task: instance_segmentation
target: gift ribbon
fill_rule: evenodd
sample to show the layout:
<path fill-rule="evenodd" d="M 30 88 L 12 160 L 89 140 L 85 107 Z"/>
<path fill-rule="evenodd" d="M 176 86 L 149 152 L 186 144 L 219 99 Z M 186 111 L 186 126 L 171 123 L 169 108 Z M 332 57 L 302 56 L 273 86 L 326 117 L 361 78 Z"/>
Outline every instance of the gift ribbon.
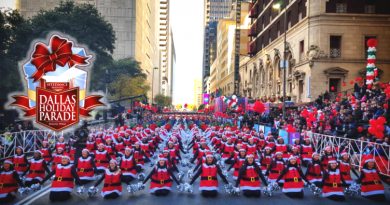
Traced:
<path fill-rule="evenodd" d="M 35 80 L 33 82 L 39 81 L 43 77 L 45 73 L 55 71 L 56 69 L 56 65 L 63 67 L 68 63 L 69 67 L 75 66 L 73 65 L 78 64 L 85 65 L 89 64 L 85 61 L 90 57 L 83 57 L 79 55 L 72 53 L 72 42 L 68 42 L 66 39 L 62 39 L 57 36 L 53 36 L 52 40 L 50 45 L 52 52 L 51 54 L 49 50 L 44 44 L 37 44 L 34 52 L 32 56 L 31 64 L 33 64 L 37 69 L 33 75 L 29 77 Z"/>

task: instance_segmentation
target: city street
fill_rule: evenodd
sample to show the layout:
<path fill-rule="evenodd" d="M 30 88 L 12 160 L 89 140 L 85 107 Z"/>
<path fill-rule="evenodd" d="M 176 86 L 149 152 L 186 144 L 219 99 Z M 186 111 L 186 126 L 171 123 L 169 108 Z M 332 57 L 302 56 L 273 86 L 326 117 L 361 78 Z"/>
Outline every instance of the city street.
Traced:
<path fill-rule="evenodd" d="M 28 197 L 19 195 L 17 198 L 12 204 L 21 205 L 26 205 L 30 204 L 35 205 L 63 204 L 82 205 L 88 204 L 101 205 L 111 203 L 116 205 L 133 203 L 138 204 L 147 205 L 162 204 L 166 205 L 193 204 L 210 204 L 217 203 L 226 205 L 245 204 L 249 205 L 253 204 L 276 205 L 274 204 L 287 205 L 310 205 L 314 204 L 319 205 L 326 205 L 330 203 L 335 204 L 345 204 L 345 203 L 357 205 L 370 203 L 381 204 L 390 204 L 390 193 L 388 189 L 389 186 L 385 185 L 385 190 L 387 201 L 386 203 L 380 203 L 371 201 L 360 196 L 346 196 L 346 202 L 335 202 L 320 196 L 316 196 L 306 187 L 304 190 L 306 196 L 302 199 L 291 199 L 283 194 L 280 190 L 274 193 L 272 197 L 249 198 L 242 196 L 244 195 L 237 196 L 226 193 L 223 185 L 223 181 L 219 180 L 220 189 L 219 190 L 219 195 L 215 198 L 206 198 L 200 195 L 198 188 L 199 186 L 199 177 L 194 184 L 194 193 L 178 193 L 176 190 L 176 184 L 173 182 L 172 191 L 167 197 L 156 196 L 149 193 L 149 188 L 150 180 L 146 185 L 145 189 L 132 195 L 129 195 L 126 189 L 126 185 L 122 183 L 123 188 L 122 192 L 122 196 L 116 199 L 105 199 L 99 195 L 103 184 L 102 182 L 99 186 L 99 191 L 94 197 L 88 197 L 87 192 L 92 183 L 85 185 L 86 191 L 81 195 L 76 194 L 77 185 L 76 185 L 71 198 L 65 202 L 51 202 L 49 199 L 49 190 L 47 189 L 50 185 L 50 181 L 45 183 L 44 190 L 37 193 L 30 194 L 31 200 L 22 200 Z M 188 168 L 189 167 L 181 168 L 179 164 L 178 169 L 187 172 Z M 147 165 L 145 174 L 149 173 L 151 166 Z M 229 175 L 229 182 L 233 182 L 232 178 L 232 169 Z M 187 182 L 191 181 L 185 176 L 184 181 Z M 135 183 L 136 179 L 132 182 Z"/>

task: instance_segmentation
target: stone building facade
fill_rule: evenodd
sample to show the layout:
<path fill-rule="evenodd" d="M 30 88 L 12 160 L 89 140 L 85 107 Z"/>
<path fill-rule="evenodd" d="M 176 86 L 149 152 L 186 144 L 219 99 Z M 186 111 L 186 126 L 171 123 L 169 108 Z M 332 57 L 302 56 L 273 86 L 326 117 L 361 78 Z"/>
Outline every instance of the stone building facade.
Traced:
<path fill-rule="evenodd" d="M 390 38 L 390 2 L 385 0 L 367 1 L 341 0 L 284 0 L 280 1 L 266 0 L 253 0 L 250 12 L 252 19 L 252 24 L 248 32 L 251 37 L 247 50 L 250 57 L 242 57 L 240 61 L 240 94 L 255 99 L 274 99 L 278 102 L 278 97 L 283 95 L 283 69 L 280 63 L 283 59 L 284 43 L 284 19 L 287 19 L 287 44 L 286 95 L 290 97 L 293 102 L 306 102 L 313 101 L 322 93 L 326 91 L 336 93 L 353 89 L 353 85 L 349 81 L 355 81 L 356 76 L 365 78 L 367 49 L 366 42 L 370 37 L 378 39 L 376 66 L 379 70 L 379 77 L 382 82 L 390 81 Z M 276 2 L 282 2 L 280 10 L 272 7 Z M 347 86 L 342 86 L 345 81 Z M 331 87 L 335 87 L 332 92 Z"/>

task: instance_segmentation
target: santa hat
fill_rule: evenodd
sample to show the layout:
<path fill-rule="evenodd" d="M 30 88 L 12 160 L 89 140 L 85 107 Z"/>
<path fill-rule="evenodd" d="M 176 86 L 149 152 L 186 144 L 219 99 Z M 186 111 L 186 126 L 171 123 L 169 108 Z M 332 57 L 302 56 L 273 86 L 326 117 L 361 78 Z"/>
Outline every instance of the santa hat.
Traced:
<path fill-rule="evenodd" d="M 271 150 L 271 147 L 267 147 L 269 146 L 265 147 L 264 149 L 268 149 Z"/>
<path fill-rule="evenodd" d="M 365 164 L 369 162 L 374 162 L 374 160 L 372 156 L 371 155 L 367 157 L 364 162 Z"/>
<path fill-rule="evenodd" d="M 294 155 L 290 155 L 288 159 L 289 160 L 293 159 L 297 159 Z"/>
<path fill-rule="evenodd" d="M 327 145 L 324 149 L 324 151 L 329 150 L 327 149 L 332 149 L 328 146 Z"/>
<path fill-rule="evenodd" d="M 104 144 L 103 143 L 99 143 L 98 147 L 99 146 L 101 145 L 104 146 Z"/>
<path fill-rule="evenodd" d="M 124 149 L 126 150 L 130 150 L 131 152 L 132 148 L 128 146 Z"/>
<path fill-rule="evenodd" d="M 206 157 L 214 157 L 213 153 L 211 152 L 206 152 Z"/>
<path fill-rule="evenodd" d="M 278 136 L 277 140 L 278 140 L 282 139 L 283 141 L 283 139 L 282 136 Z"/>
<path fill-rule="evenodd" d="M 116 164 L 118 164 L 118 163 L 115 159 L 111 159 L 110 162 L 110 163 L 113 162 Z"/>
<path fill-rule="evenodd" d="M 35 153 L 40 153 L 41 157 L 43 154 L 40 150 L 36 150 Z"/>
<path fill-rule="evenodd" d="M 88 154 L 89 152 L 89 150 L 85 148 L 81 151 L 84 152 L 85 150 Z"/>
<path fill-rule="evenodd" d="M 68 158 L 66 159 L 70 160 L 70 156 L 68 154 L 64 154 L 63 156 L 62 154 L 62 158 Z"/>
<path fill-rule="evenodd" d="M 62 136 L 60 136 L 59 139 L 64 139 L 64 137 Z"/>
<path fill-rule="evenodd" d="M 170 152 L 169 149 L 166 148 L 162 151 L 164 152 L 168 152 L 169 153 Z"/>
<path fill-rule="evenodd" d="M 304 139 L 305 140 L 310 140 L 310 137 L 309 136 L 305 136 Z"/>
<path fill-rule="evenodd" d="M 296 146 L 292 146 L 291 150 L 292 149 L 293 150 L 294 149 L 298 149 L 298 147 Z"/>
<path fill-rule="evenodd" d="M 320 155 L 316 152 L 315 151 L 312 155 L 312 159 L 314 156 L 315 155 Z"/>
<path fill-rule="evenodd" d="M 45 139 L 44 138 L 43 143 L 48 143 L 48 141 L 49 140 Z"/>
<path fill-rule="evenodd" d="M 13 165 L 13 163 L 11 159 L 7 159 L 3 162 L 6 163 Z"/>
<path fill-rule="evenodd" d="M 240 147 L 239 152 L 243 151 L 246 152 L 246 149 L 241 148 Z"/>
<path fill-rule="evenodd" d="M 254 155 L 253 154 L 249 154 L 245 157 L 247 158 L 250 157 L 254 158 Z"/>
<path fill-rule="evenodd" d="M 158 158 L 158 161 L 162 160 L 166 161 L 167 159 L 164 155 L 160 154 Z"/>
<path fill-rule="evenodd" d="M 206 144 L 206 141 L 205 140 L 201 140 L 201 144 Z"/>
<path fill-rule="evenodd" d="M 348 154 L 345 150 L 341 152 L 340 156 L 347 155 Z"/>
<path fill-rule="evenodd" d="M 23 152 L 23 147 L 21 146 L 17 146 L 17 148 L 21 149 Z"/>
<path fill-rule="evenodd" d="M 63 150 L 63 148 L 62 147 L 58 147 L 57 150 Z"/>
<path fill-rule="evenodd" d="M 173 140 L 174 139 L 171 139 L 167 142 L 169 143 L 173 143 L 172 144 L 174 143 Z"/>
<path fill-rule="evenodd" d="M 106 141 L 111 140 L 112 142 L 112 138 L 107 138 Z"/>
<path fill-rule="evenodd" d="M 279 151 L 280 152 L 276 152 L 275 155 L 275 156 L 279 154 L 283 155 L 283 153 Z"/>
<path fill-rule="evenodd" d="M 337 163 L 336 160 L 332 160 L 328 161 L 328 164 L 335 163 Z"/>

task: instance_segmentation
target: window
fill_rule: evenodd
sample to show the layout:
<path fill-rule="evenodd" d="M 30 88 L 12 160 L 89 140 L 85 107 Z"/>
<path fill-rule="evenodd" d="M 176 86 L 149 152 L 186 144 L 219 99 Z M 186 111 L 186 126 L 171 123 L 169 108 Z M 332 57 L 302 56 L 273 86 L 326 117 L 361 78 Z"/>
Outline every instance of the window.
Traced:
<path fill-rule="evenodd" d="M 330 58 L 340 58 L 341 56 L 341 36 L 330 36 Z"/>
<path fill-rule="evenodd" d="M 300 61 L 303 61 L 305 57 L 304 50 L 304 40 L 300 41 L 299 47 L 300 51 L 299 55 L 300 53 Z"/>
<path fill-rule="evenodd" d="M 346 0 L 337 0 L 336 3 L 336 13 L 347 13 L 347 5 Z"/>
<path fill-rule="evenodd" d="M 262 29 L 266 28 L 265 27 L 265 16 L 263 16 L 262 19 Z"/>
<path fill-rule="evenodd" d="M 298 17 L 299 21 L 302 20 L 303 16 L 302 11 L 302 2 L 301 0 L 298 4 Z"/>
<path fill-rule="evenodd" d="M 364 43 L 365 48 L 364 53 L 366 55 L 364 55 L 366 59 L 368 56 L 368 50 L 367 41 L 372 38 L 377 39 L 377 37 L 375 36 L 365 36 Z"/>
<path fill-rule="evenodd" d="M 289 83 L 289 93 L 292 93 L 292 83 Z"/>
<path fill-rule="evenodd" d="M 287 20 L 288 24 L 288 28 L 286 29 L 290 29 L 291 27 L 291 20 L 292 16 L 291 15 L 291 11 L 288 11 Z"/>
<path fill-rule="evenodd" d="M 278 77 L 280 78 L 282 74 L 282 69 L 280 65 L 280 60 L 276 61 L 278 62 L 277 69 L 278 67 Z"/>
<path fill-rule="evenodd" d="M 365 0 L 365 13 L 368 14 L 375 14 L 375 2 L 376 4 L 375 0 Z"/>

